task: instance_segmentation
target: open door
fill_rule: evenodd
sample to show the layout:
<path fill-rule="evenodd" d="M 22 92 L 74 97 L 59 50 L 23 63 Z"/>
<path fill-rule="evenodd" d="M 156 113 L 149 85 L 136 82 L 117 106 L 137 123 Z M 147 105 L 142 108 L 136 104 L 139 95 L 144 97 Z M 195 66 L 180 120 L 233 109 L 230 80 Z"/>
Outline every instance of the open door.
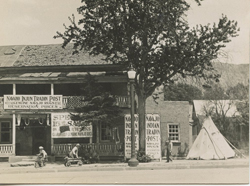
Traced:
<path fill-rule="evenodd" d="M 35 155 L 39 153 L 39 146 L 43 146 L 45 150 L 46 148 L 47 150 L 46 143 L 46 129 L 45 127 L 41 127 L 37 126 L 39 127 L 34 127 L 32 130 L 32 137 L 33 141 L 32 146 L 32 154 Z"/>

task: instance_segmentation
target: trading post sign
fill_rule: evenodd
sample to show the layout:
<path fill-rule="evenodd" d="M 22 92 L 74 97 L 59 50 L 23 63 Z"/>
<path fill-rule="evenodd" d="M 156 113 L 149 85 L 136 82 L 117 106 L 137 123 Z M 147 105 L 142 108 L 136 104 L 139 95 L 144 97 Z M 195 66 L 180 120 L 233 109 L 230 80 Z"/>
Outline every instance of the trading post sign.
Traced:
<path fill-rule="evenodd" d="M 158 114 L 147 114 L 145 119 L 146 123 L 146 154 L 147 154 L 153 159 L 161 159 L 161 139 L 160 120 L 160 115 Z"/>
<path fill-rule="evenodd" d="M 61 109 L 63 108 L 62 99 L 62 95 L 4 95 L 4 109 L 8 110 L 15 109 L 39 109 Z"/>
<path fill-rule="evenodd" d="M 51 134 L 52 138 L 83 138 L 83 137 L 87 138 L 91 138 L 93 133 L 92 130 L 92 125 L 87 126 L 83 129 L 85 130 L 81 130 L 81 127 L 75 125 L 76 122 L 71 120 L 70 115 L 70 113 L 52 113 L 51 116 Z"/>
<path fill-rule="evenodd" d="M 127 158 L 131 158 L 131 116 L 132 115 L 128 114 L 126 115 L 125 116 L 125 140 L 124 138 L 125 143 L 124 150 L 126 159 Z M 135 150 L 138 151 L 139 149 L 139 119 L 137 114 L 135 114 L 134 117 L 135 134 Z"/>

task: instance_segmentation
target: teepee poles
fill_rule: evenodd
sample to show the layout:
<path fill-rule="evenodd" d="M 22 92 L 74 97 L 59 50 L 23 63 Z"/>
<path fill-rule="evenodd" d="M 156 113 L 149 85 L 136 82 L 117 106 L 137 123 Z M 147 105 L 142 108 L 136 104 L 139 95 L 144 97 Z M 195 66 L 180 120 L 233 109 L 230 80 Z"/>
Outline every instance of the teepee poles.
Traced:
<path fill-rule="evenodd" d="M 246 158 L 243 153 L 238 150 L 234 145 L 223 136 L 224 138 L 229 144 L 230 145 L 243 157 Z"/>

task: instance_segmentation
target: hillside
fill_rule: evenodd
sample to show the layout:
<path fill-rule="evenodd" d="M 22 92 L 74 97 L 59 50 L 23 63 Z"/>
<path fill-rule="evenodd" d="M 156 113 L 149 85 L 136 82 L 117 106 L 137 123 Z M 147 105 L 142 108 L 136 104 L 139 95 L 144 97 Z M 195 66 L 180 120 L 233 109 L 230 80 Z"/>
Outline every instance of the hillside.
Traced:
<path fill-rule="evenodd" d="M 214 67 L 221 75 L 220 82 L 219 82 L 223 88 L 228 89 L 226 88 L 231 87 L 236 85 L 239 83 L 243 83 L 241 84 L 248 85 L 249 83 L 249 64 L 238 64 L 240 65 L 225 63 L 220 63 L 216 62 L 218 63 L 214 63 Z M 185 83 L 196 86 L 200 88 L 202 87 L 202 84 L 204 84 L 204 81 L 201 81 L 194 78 L 186 78 L 184 79 L 179 77 L 177 81 L 177 82 L 181 83 Z"/>

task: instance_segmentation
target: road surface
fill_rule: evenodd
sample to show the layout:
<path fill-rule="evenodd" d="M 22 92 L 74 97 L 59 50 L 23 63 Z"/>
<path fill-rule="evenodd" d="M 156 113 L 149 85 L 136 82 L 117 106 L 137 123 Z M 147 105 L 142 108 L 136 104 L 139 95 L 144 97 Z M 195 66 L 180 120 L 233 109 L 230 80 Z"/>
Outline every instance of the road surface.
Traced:
<path fill-rule="evenodd" d="M 162 170 L 141 170 L 107 171 L 95 171 L 73 172 L 65 172 L 43 173 L 7 174 L 0 174 L 0 184 L 7 184 L 5 183 L 14 184 L 31 184 L 71 184 L 87 184 L 91 183 L 98 184 L 103 183 L 112 184 L 110 183 L 122 184 L 126 183 L 131 184 L 139 183 L 140 184 L 178 184 L 217 184 L 222 183 L 226 184 L 249 183 L 249 168 L 233 168 L 229 169 L 219 168 L 214 168 L 212 169 L 184 169 Z"/>

